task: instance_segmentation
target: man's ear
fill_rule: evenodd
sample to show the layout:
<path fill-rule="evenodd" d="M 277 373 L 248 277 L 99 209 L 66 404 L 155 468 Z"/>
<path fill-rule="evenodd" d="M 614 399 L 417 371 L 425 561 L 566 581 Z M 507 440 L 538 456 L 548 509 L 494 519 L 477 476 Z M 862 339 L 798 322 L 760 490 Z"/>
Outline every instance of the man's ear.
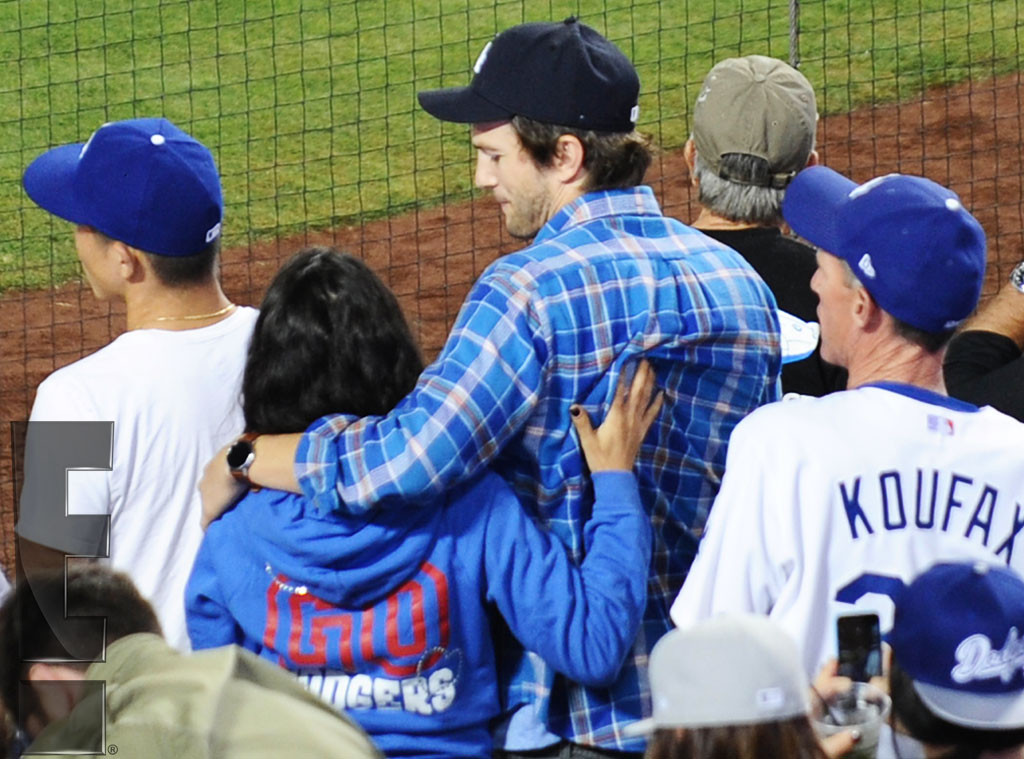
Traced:
<path fill-rule="evenodd" d="M 695 163 L 697 152 L 693 138 L 691 136 L 684 145 L 683 153 L 684 159 L 689 171 L 692 183 L 696 185 L 695 168 Z"/>
<path fill-rule="evenodd" d="M 855 295 L 853 300 L 851 317 L 859 328 L 863 331 L 873 332 L 879 328 L 883 320 L 885 313 L 863 285 L 857 285 Z"/>
<path fill-rule="evenodd" d="M 46 682 L 53 681 L 65 681 L 84 680 L 85 670 L 57 662 L 33 662 L 28 669 L 27 680 L 32 681 Z"/>
<path fill-rule="evenodd" d="M 38 707 L 31 716 L 34 721 L 32 727 L 25 723 L 31 734 L 36 733 L 48 724 L 64 718 L 69 715 L 83 695 L 85 670 L 59 663 L 35 662 L 30 665 L 26 677 L 32 685 Z"/>
<path fill-rule="evenodd" d="M 557 140 L 552 167 L 563 183 L 570 183 L 581 179 L 584 170 L 583 167 L 585 155 L 585 149 L 579 138 L 571 134 L 561 134 Z"/>
<path fill-rule="evenodd" d="M 113 241 L 111 254 L 115 256 L 119 273 L 124 281 L 134 283 L 141 281 L 144 277 L 146 268 L 144 260 L 144 254 L 138 250 L 120 241 Z"/>

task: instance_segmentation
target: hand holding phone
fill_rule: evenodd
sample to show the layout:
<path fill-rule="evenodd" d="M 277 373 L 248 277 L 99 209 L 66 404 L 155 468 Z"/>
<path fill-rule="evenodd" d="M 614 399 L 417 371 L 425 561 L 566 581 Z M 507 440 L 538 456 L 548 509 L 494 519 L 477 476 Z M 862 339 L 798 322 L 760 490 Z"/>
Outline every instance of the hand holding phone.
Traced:
<path fill-rule="evenodd" d="M 875 613 L 854 613 L 838 616 L 837 621 L 837 635 L 839 652 L 838 659 L 838 674 L 860 682 L 867 682 L 873 677 L 882 675 L 882 660 L 879 616 Z"/>

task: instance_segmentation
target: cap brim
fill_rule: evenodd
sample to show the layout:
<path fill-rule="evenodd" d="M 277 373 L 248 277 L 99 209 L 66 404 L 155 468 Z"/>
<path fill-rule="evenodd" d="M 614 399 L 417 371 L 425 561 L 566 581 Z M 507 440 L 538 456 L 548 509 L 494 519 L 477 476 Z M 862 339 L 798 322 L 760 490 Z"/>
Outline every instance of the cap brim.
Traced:
<path fill-rule="evenodd" d="M 656 730 L 657 726 L 653 717 L 651 717 L 631 723 L 623 727 L 621 731 L 622 736 L 626 738 L 647 736 L 651 734 Z"/>
<path fill-rule="evenodd" d="M 807 322 L 781 309 L 777 311 L 779 317 L 781 337 L 782 359 L 783 364 L 791 363 L 802 360 L 812 355 L 818 344 L 820 336 L 820 325 L 815 322 Z"/>
<path fill-rule="evenodd" d="M 925 683 L 913 681 L 914 688 L 927 707 L 938 716 L 951 723 L 966 727 L 984 729 L 1014 729 L 1024 727 L 1024 693 L 1020 692 L 1005 694 L 992 693 L 978 694 L 967 693 Z M 964 718 L 965 713 L 972 716 Z"/>
<path fill-rule="evenodd" d="M 475 92 L 471 87 L 464 87 L 422 91 L 417 95 L 420 105 L 429 113 L 440 120 L 459 123 L 485 123 L 510 120 L 515 114 L 485 99 Z"/>
<path fill-rule="evenodd" d="M 839 255 L 835 223 L 838 209 L 849 200 L 849 194 L 859 185 L 844 176 L 824 166 L 814 166 L 801 171 L 788 186 L 783 201 L 783 216 L 794 232 L 821 249 Z"/>
<path fill-rule="evenodd" d="M 29 197 L 38 205 L 52 214 L 71 222 L 81 224 L 89 224 L 77 202 L 74 190 L 74 180 L 84 142 L 54 148 L 36 158 L 27 168 L 23 176 L 23 186 Z"/>

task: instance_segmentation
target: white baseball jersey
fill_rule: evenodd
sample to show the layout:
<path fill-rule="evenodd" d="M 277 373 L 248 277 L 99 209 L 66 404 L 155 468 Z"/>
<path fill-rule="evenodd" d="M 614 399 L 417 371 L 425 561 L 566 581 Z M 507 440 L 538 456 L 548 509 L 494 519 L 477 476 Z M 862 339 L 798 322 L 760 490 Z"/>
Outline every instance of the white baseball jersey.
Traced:
<path fill-rule="evenodd" d="M 679 627 L 728 610 L 764 613 L 777 620 L 797 640 L 809 678 L 829 656 L 835 656 L 835 616 L 854 610 L 879 612 L 883 633 L 892 625 L 892 593 L 937 561 L 984 558 L 1004 563 L 1024 574 L 1024 425 L 989 407 L 980 408 L 907 385 L 881 383 L 817 398 L 802 397 L 761 407 L 740 423 L 731 437 L 722 487 L 714 503 L 695 562 L 670 612 Z"/>

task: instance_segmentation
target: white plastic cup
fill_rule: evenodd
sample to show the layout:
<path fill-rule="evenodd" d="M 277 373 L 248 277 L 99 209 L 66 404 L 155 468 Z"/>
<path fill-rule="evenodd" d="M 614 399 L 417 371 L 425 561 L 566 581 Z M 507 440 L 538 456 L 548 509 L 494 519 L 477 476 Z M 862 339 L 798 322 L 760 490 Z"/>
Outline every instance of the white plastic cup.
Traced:
<path fill-rule="evenodd" d="M 887 717 L 891 706 L 891 698 L 876 687 L 864 682 L 854 682 L 849 690 L 832 694 L 825 698 L 829 710 L 818 699 L 812 703 L 811 720 L 817 734 L 823 738 L 845 730 L 857 729 L 861 736 L 851 752 L 845 756 L 849 759 L 876 759 L 881 725 Z"/>

